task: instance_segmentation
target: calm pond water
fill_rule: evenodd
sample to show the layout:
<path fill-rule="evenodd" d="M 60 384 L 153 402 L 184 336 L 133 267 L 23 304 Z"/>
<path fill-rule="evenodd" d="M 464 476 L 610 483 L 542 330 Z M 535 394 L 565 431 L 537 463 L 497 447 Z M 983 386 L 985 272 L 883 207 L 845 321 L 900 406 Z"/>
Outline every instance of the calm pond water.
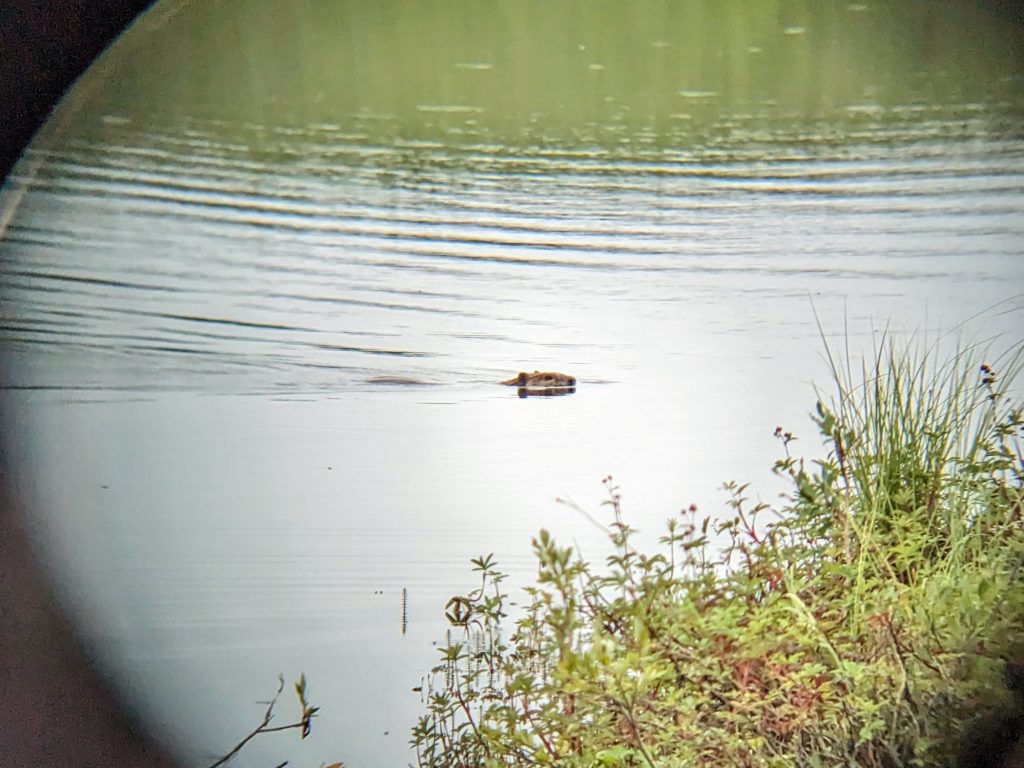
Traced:
<path fill-rule="evenodd" d="M 600 557 L 601 533 L 554 498 L 568 496 L 600 516 L 604 475 L 620 483 L 629 519 L 653 541 L 665 519 L 693 501 L 710 515 L 722 511 L 724 480 L 754 480 L 754 494 L 774 499 L 775 424 L 797 431 L 805 452 L 820 450 L 806 415 L 827 378 L 820 335 L 858 355 L 886 331 L 934 340 L 993 339 L 998 350 L 1020 342 L 1024 301 L 1024 117 L 1019 39 L 984 11 L 905 4 L 510 2 L 450 3 L 159 3 L 77 83 L 2 190 L 4 368 L 0 400 L 8 428 L 7 464 L 64 596 L 92 649 L 144 721 L 190 765 L 207 765 L 256 723 L 281 671 L 292 680 L 304 671 L 321 714 L 308 741 L 271 735 L 248 746 L 238 764 L 405 766 L 409 729 L 421 706 L 412 689 L 437 657 L 446 598 L 473 585 L 468 559 L 492 551 L 520 586 L 531 576 L 530 537 L 542 527 Z M 581 382 L 571 396 L 521 399 L 497 381 L 533 368 L 569 371 Z"/>

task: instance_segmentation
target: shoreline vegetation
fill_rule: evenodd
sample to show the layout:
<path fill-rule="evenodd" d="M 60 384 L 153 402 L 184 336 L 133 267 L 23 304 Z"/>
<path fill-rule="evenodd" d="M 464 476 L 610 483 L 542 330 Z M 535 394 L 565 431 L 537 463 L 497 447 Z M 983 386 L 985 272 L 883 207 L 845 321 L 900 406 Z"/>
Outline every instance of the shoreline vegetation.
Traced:
<path fill-rule="evenodd" d="M 456 629 L 422 690 L 424 711 L 410 739 L 420 768 L 460 766 L 741 766 L 756 768 L 847 766 L 851 767 L 1024 765 L 1024 559 L 1022 409 L 1008 394 L 1022 364 L 1021 348 L 990 362 L 979 347 L 964 348 L 945 361 L 934 349 L 899 347 L 889 338 L 859 370 L 829 353 L 835 393 L 818 399 L 812 419 L 825 445 L 825 458 L 810 461 L 794 454 L 794 433 L 776 428 L 783 454 L 773 468 L 790 486 L 779 505 L 752 502 L 746 485 L 727 484 L 729 514 L 703 517 L 693 505 L 668 521 L 657 552 L 637 550 L 617 486 L 606 477 L 612 553 L 602 568 L 542 532 L 532 541 L 540 569 L 522 617 L 510 622 L 503 575 L 490 555 L 472 560 L 479 588 L 450 600 L 445 613 Z"/>

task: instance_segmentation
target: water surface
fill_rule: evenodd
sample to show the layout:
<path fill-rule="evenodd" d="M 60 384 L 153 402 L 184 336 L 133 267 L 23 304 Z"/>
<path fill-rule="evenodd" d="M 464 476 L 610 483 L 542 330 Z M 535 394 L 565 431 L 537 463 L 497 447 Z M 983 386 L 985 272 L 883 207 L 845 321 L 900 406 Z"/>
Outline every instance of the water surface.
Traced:
<path fill-rule="evenodd" d="M 54 114 L 3 191 L 3 392 L 10 462 L 40 543 L 87 640 L 143 719 L 191 765 L 208 763 L 256 723 L 278 672 L 307 675 L 321 715 L 309 741 L 274 736 L 250 745 L 240 765 L 345 761 L 348 766 L 406 765 L 418 683 L 444 637 L 443 602 L 473 585 L 468 558 L 492 551 L 520 586 L 533 572 L 528 540 L 541 526 L 599 556 L 601 533 L 554 498 L 569 497 L 600 515 L 606 474 L 620 482 L 628 517 L 653 541 L 664 519 L 693 502 L 710 515 L 723 510 L 723 480 L 755 480 L 755 494 L 774 499 L 775 425 L 796 431 L 806 452 L 819 450 L 806 415 L 827 375 L 820 336 L 859 355 L 886 332 L 942 340 L 993 338 L 1003 350 L 1022 339 L 1024 156 L 1019 47 L 1003 24 L 980 11 L 916 6 L 678 3 L 350 3 L 303 9 L 286 5 L 160 3 L 97 63 Z M 568 397 L 520 399 L 497 381 L 533 368 L 569 371 L 581 382 Z"/>

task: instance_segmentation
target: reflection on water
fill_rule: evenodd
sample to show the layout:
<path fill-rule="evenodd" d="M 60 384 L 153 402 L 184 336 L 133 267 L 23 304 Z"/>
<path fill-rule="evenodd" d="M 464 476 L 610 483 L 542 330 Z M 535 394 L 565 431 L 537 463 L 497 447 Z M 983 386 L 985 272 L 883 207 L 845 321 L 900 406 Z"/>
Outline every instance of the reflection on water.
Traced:
<path fill-rule="evenodd" d="M 278 672 L 306 674 L 321 714 L 311 740 L 253 743 L 253 765 L 345 760 L 348 765 L 403 765 L 419 702 L 409 690 L 435 661 L 446 599 L 470 583 L 469 558 L 491 551 L 519 584 L 532 573 L 528 538 L 541 527 L 600 556 L 601 535 L 552 499 L 566 495 L 599 514 L 600 480 L 611 471 L 622 485 L 628 515 L 653 541 L 664 518 L 695 501 L 707 512 L 721 508 L 720 481 L 753 479 L 771 501 L 772 430 L 781 422 L 817 449 L 805 416 L 823 374 L 819 334 L 857 354 L 888 328 L 937 340 L 944 331 L 1018 342 L 1024 285 L 1024 106 L 1015 39 L 981 11 L 906 4 L 534 3 L 448 3 L 345 2 L 300 9 L 289 4 L 160 4 L 102 59 L 54 115 L 3 191 L 3 403 L 21 492 L 38 513 L 34 523 L 91 644 L 150 724 L 194 765 L 244 733 Z M 501 386 L 511 371 L 570 370 L 578 386 Z"/>
<path fill-rule="evenodd" d="M 517 387 L 517 394 L 519 398 L 534 397 L 554 397 L 572 394 L 576 391 L 575 385 L 563 387 L 543 387 L 539 388 L 521 387 Z"/>

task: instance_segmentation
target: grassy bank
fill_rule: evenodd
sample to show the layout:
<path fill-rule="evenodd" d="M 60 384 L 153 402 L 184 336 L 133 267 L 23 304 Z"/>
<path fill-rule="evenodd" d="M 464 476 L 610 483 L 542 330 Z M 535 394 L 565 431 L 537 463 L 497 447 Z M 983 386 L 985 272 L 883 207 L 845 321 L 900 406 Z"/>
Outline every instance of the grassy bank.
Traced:
<path fill-rule="evenodd" d="M 592 565 L 542 531 L 533 543 L 540 567 L 525 615 L 509 623 L 502 575 L 488 556 L 473 561 L 480 588 L 448 603 L 448 619 L 459 628 L 424 692 L 425 712 L 412 732 L 420 766 L 867 766 L 940 766 L 997 757 L 1020 734 L 1024 667 L 1024 560 L 1022 411 L 1007 395 L 1021 357 L 986 362 L 967 349 L 946 362 L 924 352 L 886 345 L 873 362 L 856 371 L 834 359 L 834 395 L 819 399 L 812 419 L 827 448 L 821 461 L 798 458 L 794 434 L 777 428 L 782 455 L 774 470 L 792 484 L 788 496 L 777 508 L 749 501 L 746 486 L 731 485 L 728 511 L 706 517 L 693 507 L 668 521 L 658 552 L 638 552 L 611 478 L 606 480 L 614 553 L 603 566 Z"/>

